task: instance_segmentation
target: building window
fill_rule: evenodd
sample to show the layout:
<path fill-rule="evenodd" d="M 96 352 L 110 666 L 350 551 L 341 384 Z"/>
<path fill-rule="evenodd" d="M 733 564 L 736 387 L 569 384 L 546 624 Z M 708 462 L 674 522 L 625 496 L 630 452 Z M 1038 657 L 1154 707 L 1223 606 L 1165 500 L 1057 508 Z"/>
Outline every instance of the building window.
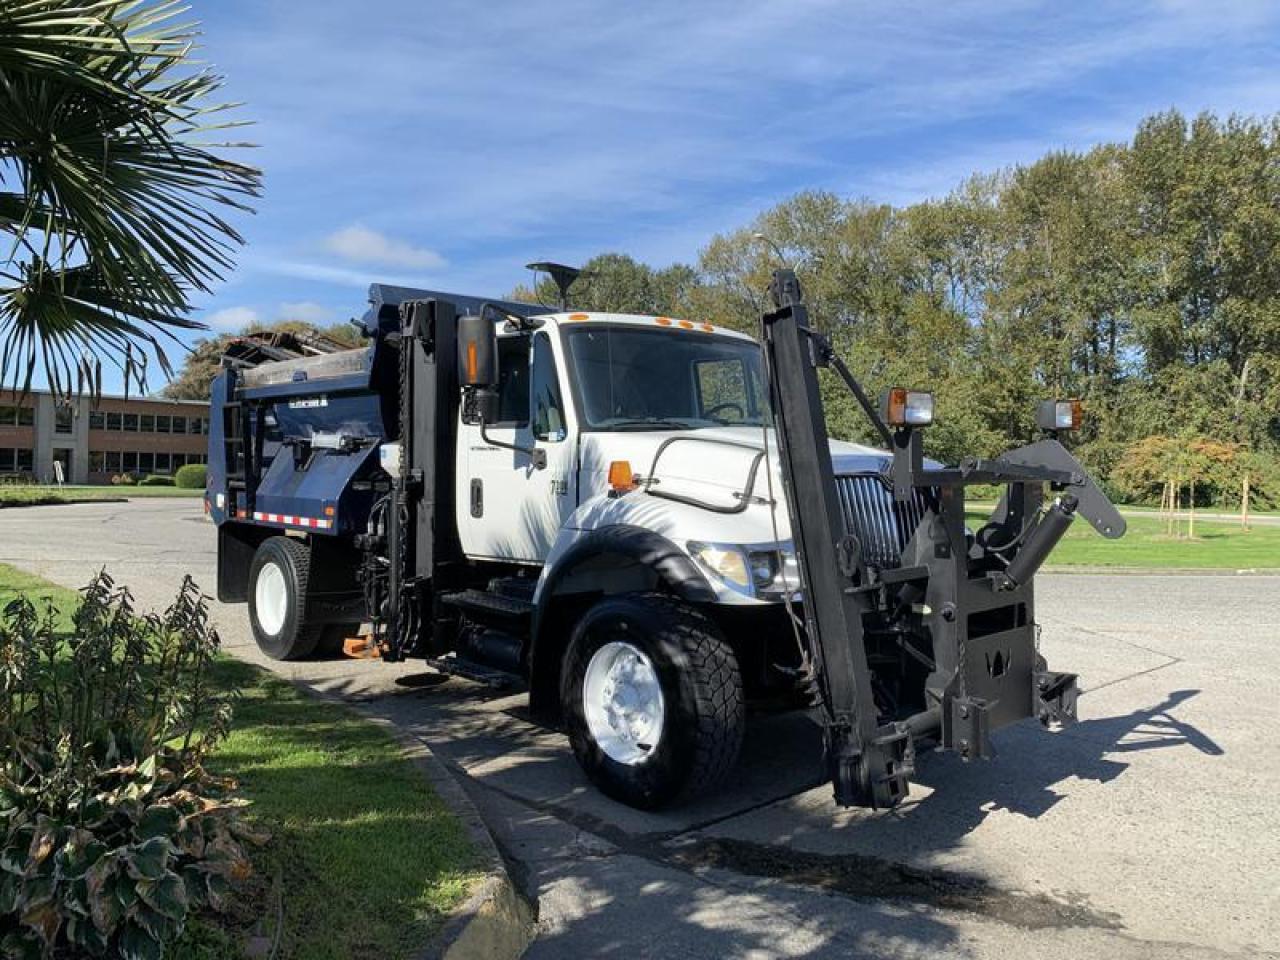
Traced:
<path fill-rule="evenodd" d="M 17 458 L 16 469 L 20 472 L 33 472 L 34 464 L 33 450 L 20 448 L 17 451 Z"/>
<path fill-rule="evenodd" d="M 122 472 L 121 455 L 120 451 L 107 451 L 105 454 L 105 469 L 107 473 L 116 474 Z"/>
<path fill-rule="evenodd" d="M 123 423 L 123 430 L 127 432 L 138 432 L 138 414 L 125 413 L 122 415 Z"/>
<path fill-rule="evenodd" d="M 12 472 L 16 467 L 16 450 L 11 448 L 0 448 L 0 473 Z"/>
<path fill-rule="evenodd" d="M 89 456 L 89 472 L 94 473 L 102 473 L 105 469 L 105 454 L 101 451 L 90 451 Z"/>
<path fill-rule="evenodd" d="M 154 433 L 156 428 L 154 415 L 144 414 L 139 417 L 140 424 L 139 428 L 141 432 L 148 433 Z"/>
<path fill-rule="evenodd" d="M 168 415 L 157 415 L 155 418 L 155 428 L 156 432 L 166 434 L 171 432 L 171 427 L 172 417 Z"/>
<path fill-rule="evenodd" d="M 101 430 L 106 429 L 106 414 L 102 411 L 90 411 L 89 418 L 89 428 L 92 430 Z"/>
<path fill-rule="evenodd" d="M 0 406 L 0 426 L 30 426 L 34 425 L 34 408 L 27 406 Z"/>
<path fill-rule="evenodd" d="M 172 432 L 175 434 L 187 434 L 187 419 L 183 416 L 172 416 Z"/>
<path fill-rule="evenodd" d="M 134 473 L 138 471 L 138 454 L 135 452 L 124 452 L 121 454 L 122 468 L 122 472 L 130 473 Z"/>
<path fill-rule="evenodd" d="M 150 474 L 154 472 L 154 455 L 149 452 L 138 453 L 138 463 L 137 468 L 140 473 L 146 474 Z"/>
<path fill-rule="evenodd" d="M 62 434 L 69 434 L 73 432 L 75 415 L 73 407 L 68 404 L 57 404 L 55 407 L 55 433 Z"/>
<path fill-rule="evenodd" d="M 118 412 L 108 412 L 106 415 L 106 430 L 117 431 L 122 430 L 122 414 Z"/>

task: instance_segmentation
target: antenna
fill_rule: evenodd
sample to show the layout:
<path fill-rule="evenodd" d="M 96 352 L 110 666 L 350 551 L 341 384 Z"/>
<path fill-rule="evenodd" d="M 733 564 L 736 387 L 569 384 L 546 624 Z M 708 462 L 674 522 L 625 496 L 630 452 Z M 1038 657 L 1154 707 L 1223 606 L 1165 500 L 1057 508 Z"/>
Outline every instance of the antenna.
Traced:
<path fill-rule="evenodd" d="M 568 290 L 582 273 L 580 269 L 553 262 L 535 262 L 527 264 L 526 268 L 536 272 L 544 272 L 549 275 L 559 291 L 560 305 L 562 310 L 568 310 Z"/>

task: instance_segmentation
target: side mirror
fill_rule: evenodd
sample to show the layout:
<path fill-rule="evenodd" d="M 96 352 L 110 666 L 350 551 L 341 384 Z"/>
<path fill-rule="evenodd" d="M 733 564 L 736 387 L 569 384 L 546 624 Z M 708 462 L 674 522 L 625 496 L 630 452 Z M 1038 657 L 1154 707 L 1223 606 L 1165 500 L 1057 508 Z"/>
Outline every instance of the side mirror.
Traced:
<path fill-rule="evenodd" d="M 497 385 L 499 378 L 497 342 L 497 332 L 494 323 L 481 315 L 464 315 L 457 319 L 458 364 L 459 381 L 464 388 L 489 388 Z"/>

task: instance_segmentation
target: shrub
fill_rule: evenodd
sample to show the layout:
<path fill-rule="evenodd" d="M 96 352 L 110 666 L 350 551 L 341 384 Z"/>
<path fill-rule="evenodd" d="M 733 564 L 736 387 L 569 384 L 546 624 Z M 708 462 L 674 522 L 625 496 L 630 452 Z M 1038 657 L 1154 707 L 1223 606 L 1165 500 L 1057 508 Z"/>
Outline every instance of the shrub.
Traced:
<path fill-rule="evenodd" d="M 161 486 L 172 487 L 175 483 L 174 478 L 168 476 L 156 475 L 149 475 L 142 478 L 138 485 L 143 486 Z"/>
<path fill-rule="evenodd" d="M 177 469 L 174 478 L 175 485 L 180 488 L 189 489 L 202 489 L 206 487 L 207 469 L 206 464 L 187 464 Z"/>
<path fill-rule="evenodd" d="M 137 482 L 137 478 L 132 473 L 122 473 L 112 477 L 111 481 L 113 485 L 133 485 Z"/>
<path fill-rule="evenodd" d="M 233 797 L 234 783 L 207 774 L 202 761 L 228 733 L 232 694 L 216 691 L 209 676 L 219 639 L 208 623 L 206 603 L 189 577 L 164 615 L 135 616 L 128 593 L 102 572 L 84 589 L 69 636 L 58 635 L 52 605 L 41 611 L 23 596 L 9 603 L 0 619 L 0 954 L 7 956 L 85 955 L 156 959 L 181 932 L 192 909 L 223 906 L 231 885 L 252 872 L 242 842 L 262 840 L 239 815 L 244 802 Z"/>

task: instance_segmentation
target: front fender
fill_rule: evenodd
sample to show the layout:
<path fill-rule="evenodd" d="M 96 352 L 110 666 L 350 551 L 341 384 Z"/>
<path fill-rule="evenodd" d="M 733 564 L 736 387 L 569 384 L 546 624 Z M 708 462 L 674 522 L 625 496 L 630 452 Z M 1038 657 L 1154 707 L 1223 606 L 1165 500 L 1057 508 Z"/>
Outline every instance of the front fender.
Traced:
<path fill-rule="evenodd" d="M 528 665 L 531 710 L 548 718 L 556 713 L 559 703 L 559 678 L 561 662 L 577 617 L 599 594 L 664 590 L 690 603 L 702 604 L 716 602 L 717 593 L 690 557 L 671 540 L 652 530 L 628 524 L 614 524 L 587 531 L 568 528 L 562 531 L 543 570 L 535 592 Z"/>

